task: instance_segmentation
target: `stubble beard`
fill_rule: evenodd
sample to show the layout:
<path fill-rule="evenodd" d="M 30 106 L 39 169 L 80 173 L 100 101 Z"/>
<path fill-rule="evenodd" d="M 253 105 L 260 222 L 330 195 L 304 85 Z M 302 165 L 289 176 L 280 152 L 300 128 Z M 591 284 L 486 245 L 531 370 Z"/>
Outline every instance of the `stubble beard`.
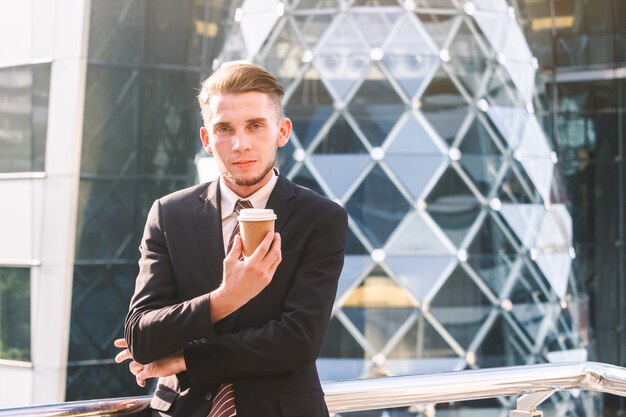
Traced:
<path fill-rule="evenodd" d="M 224 168 L 222 174 L 228 181 L 238 186 L 246 187 L 253 186 L 257 184 L 262 181 L 265 177 L 274 167 L 275 161 L 275 156 L 263 170 L 262 173 L 255 177 L 247 179 L 239 177 L 234 176 Z"/>

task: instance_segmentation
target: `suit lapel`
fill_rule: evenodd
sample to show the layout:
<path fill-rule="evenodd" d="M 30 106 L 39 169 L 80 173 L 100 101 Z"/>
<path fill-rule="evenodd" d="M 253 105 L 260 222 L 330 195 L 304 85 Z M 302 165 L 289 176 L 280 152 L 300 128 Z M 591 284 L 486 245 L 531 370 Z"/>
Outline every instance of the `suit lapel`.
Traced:
<path fill-rule="evenodd" d="M 219 187 L 219 181 L 216 180 L 209 184 L 208 188 L 198 197 L 205 202 L 195 207 L 194 212 L 194 216 L 196 228 L 201 246 L 204 260 L 208 271 L 210 290 L 213 290 L 219 286 L 221 282 L 223 273 L 223 260 L 225 256 L 223 244 Z"/>
<path fill-rule="evenodd" d="M 277 217 L 275 224 L 275 231 L 280 232 L 287 222 L 293 210 L 293 205 L 288 201 L 295 197 L 295 192 L 293 184 L 283 176 L 279 175 L 277 182 L 269 198 L 266 208 L 269 209 L 273 209 Z M 227 331 L 232 332 L 235 327 L 241 311 L 246 306 L 244 306 L 231 314 L 227 319 Z"/>

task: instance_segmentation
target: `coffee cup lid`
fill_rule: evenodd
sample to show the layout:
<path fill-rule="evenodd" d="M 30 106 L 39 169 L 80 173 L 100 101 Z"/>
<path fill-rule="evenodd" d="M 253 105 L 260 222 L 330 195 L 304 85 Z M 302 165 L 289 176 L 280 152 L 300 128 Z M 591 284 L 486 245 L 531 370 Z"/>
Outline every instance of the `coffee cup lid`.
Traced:
<path fill-rule="evenodd" d="M 277 218 L 275 214 L 272 209 L 242 209 L 239 214 L 238 219 L 240 221 L 261 221 L 274 220 Z"/>

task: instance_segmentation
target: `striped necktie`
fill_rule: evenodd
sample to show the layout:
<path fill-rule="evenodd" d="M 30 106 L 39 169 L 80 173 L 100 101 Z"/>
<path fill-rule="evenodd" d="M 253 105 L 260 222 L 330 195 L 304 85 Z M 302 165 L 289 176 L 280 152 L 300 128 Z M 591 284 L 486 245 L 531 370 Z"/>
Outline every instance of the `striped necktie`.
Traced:
<path fill-rule="evenodd" d="M 238 215 L 241 209 L 248 209 L 253 208 L 252 204 L 247 200 L 238 200 L 235 205 L 234 210 Z M 237 221 L 229 239 L 227 247 L 227 254 L 231 249 L 235 238 L 237 234 L 239 234 L 240 229 L 239 226 L 239 222 Z"/>
<path fill-rule="evenodd" d="M 236 415 L 234 392 L 234 388 L 232 383 L 223 383 L 220 386 L 212 404 L 208 417 L 231 417 Z M 252 204 L 246 200 L 238 200 L 235 205 L 234 210 L 238 215 L 242 209 L 253 208 Z M 236 236 L 240 231 L 238 220 L 229 239 L 227 247 L 227 254 L 231 250 Z"/>
<path fill-rule="evenodd" d="M 211 406 L 211 408 L 208 417 L 229 417 L 236 416 L 235 402 L 233 384 L 229 383 L 230 384 L 221 384 Z"/>

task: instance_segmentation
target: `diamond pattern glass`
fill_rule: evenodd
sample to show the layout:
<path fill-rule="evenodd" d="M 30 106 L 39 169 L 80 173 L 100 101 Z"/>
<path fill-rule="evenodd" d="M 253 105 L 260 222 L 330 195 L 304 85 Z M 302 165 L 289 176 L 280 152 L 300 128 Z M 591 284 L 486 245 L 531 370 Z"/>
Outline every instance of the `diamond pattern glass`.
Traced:
<path fill-rule="evenodd" d="M 473 0 L 474 12 L 465 0 L 370 1 L 292 0 L 267 35 L 259 34 L 260 53 L 250 58 L 267 65 L 288 84 L 284 113 L 294 121 L 294 131 L 287 157 L 290 177 L 346 206 L 350 219 L 347 254 L 329 332 L 317 364 L 322 379 L 340 379 L 535 363 L 576 354 L 583 346 L 584 319 L 575 320 L 563 306 L 577 305 L 577 295 L 571 286 L 571 219 L 551 194 L 558 188 L 553 151 L 531 106 L 535 85 L 535 71 L 528 47 L 506 0 Z M 246 56 L 237 24 L 223 57 Z"/>

